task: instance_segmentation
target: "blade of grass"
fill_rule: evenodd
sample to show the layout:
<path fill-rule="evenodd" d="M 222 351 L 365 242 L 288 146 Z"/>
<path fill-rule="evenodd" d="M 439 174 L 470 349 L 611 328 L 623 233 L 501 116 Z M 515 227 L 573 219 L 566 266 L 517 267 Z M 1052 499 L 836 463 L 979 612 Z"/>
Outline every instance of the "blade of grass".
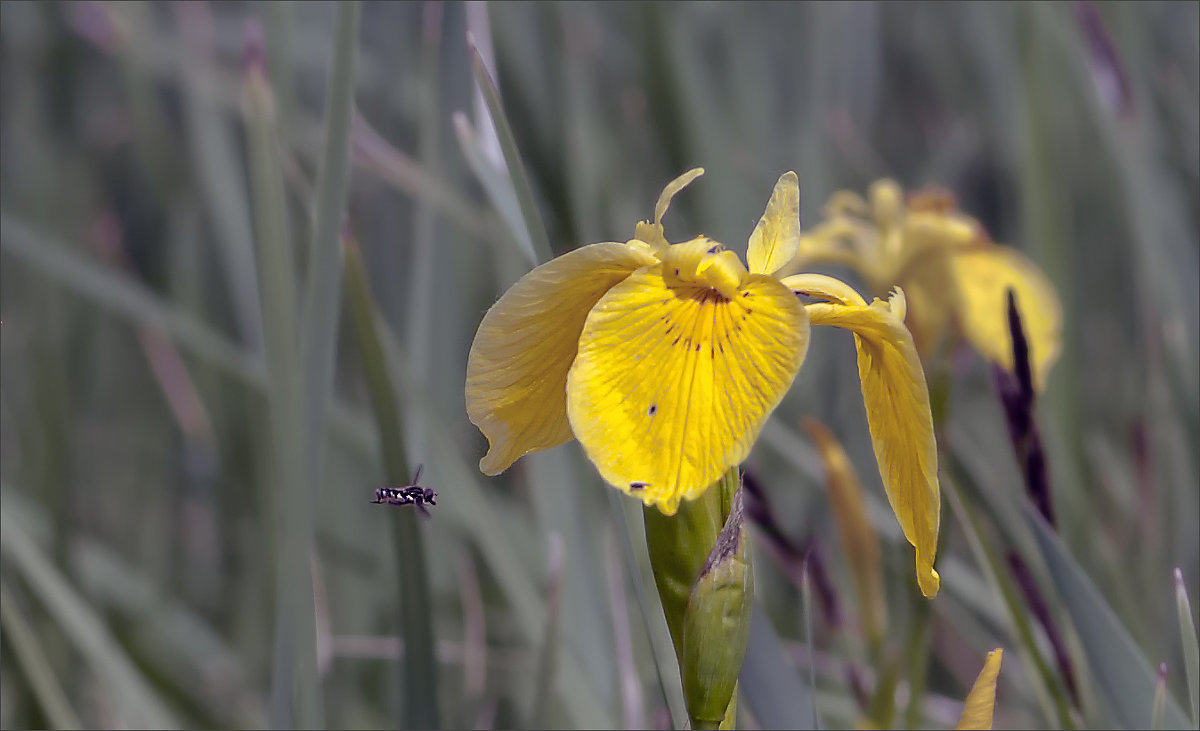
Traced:
<path fill-rule="evenodd" d="M 470 168 L 488 195 L 501 220 L 506 224 L 504 229 L 509 236 L 494 236 L 485 240 L 495 249 L 497 271 L 496 282 L 499 290 L 504 291 L 539 261 L 528 238 L 520 209 L 511 185 L 503 171 L 493 166 L 485 154 L 480 134 L 472 127 L 466 115 L 457 111 L 453 116 L 453 124 L 459 145 Z M 520 253 L 520 258 L 509 255 L 511 248 Z"/>
<path fill-rule="evenodd" d="M 37 635 L 21 612 L 5 583 L 0 581 L 0 623 L 18 666 L 28 681 L 52 728 L 66 729 L 84 727 L 55 675 L 53 668 Z"/>
<path fill-rule="evenodd" d="M 793 665 L 789 663 L 781 648 L 781 641 L 761 607 L 756 603 L 754 607 L 747 650 L 739 676 L 739 687 L 748 707 L 763 729 L 781 728 L 800 729 L 816 728 L 820 726 L 812 696 Z"/>
<path fill-rule="evenodd" d="M 638 729 L 646 726 L 641 679 L 634 662 L 632 640 L 629 627 L 628 610 L 624 586 L 624 576 L 620 569 L 620 560 L 617 554 L 616 536 L 611 529 L 604 532 L 603 546 L 610 612 L 612 616 L 617 671 L 620 683 L 624 725 L 626 729 Z M 611 497 L 619 497 L 614 493 Z"/>
<path fill-rule="evenodd" d="M 800 600 L 805 632 L 805 643 L 809 658 L 815 657 L 814 649 L 812 611 L 812 601 L 809 583 L 809 571 L 803 571 L 801 575 Z M 815 695 L 816 691 L 816 676 L 815 663 L 809 662 L 808 690 L 812 699 L 811 708 L 811 724 L 814 729 L 819 727 Z"/>
<path fill-rule="evenodd" d="M 315 623 L 310 560 L 314 504 L 306 470 L 303 377 L 299 364 L 296 276 L 283 180 L 276 147 L 278 139 L 272 96 L 260 57 L 247 67 L 245 94 L 248 111 L 248 147 L 262 298 L 262 313 L 268 380 L 267 387 L 273 467 L 267 492 L 269 504 L 287 507 L 271 511 L 276 532 L 269 540 L 276 562 L 275 625 L 270 716 L 272 728 L 322 727 L 322 709 L 315 643 Z"/>
<path fill-rule="evenodd" d="M 406 650 L 403 660 L 404 728 L 438 728 L 437 682 L 429 582 L 417 514 L 410 510 L 395 511 L 393 530 L 399 575 L 400 600 L 399 623 Z M 346 293 L 375 418 L 386 480 L 393 485 L 407 484 L 411 474 L 406 456 L 401 421 L 388 371 L 388 362 L 379 342 L 377 317 L 370 293 L 367 275 L 357 244 L 347 237 L 345 263 Z"/>
<path fill-rule="evenodd" d="M 552 251 L 516 142 L 504 111 L 498 90 L 477 49 L 473 35 L 468 34 L 468 45 L 476 81 L 483 93 L 491 120 L 495 127 L 512 186 L 524 219 L 525 233 L 529 240 L 535 264 L 545 262 L 552 258 Z"/>
<path fill-rule="evenodd" d="M 1177 566 L 1173 573 L 1176 599 L 1180 628 L 1182 651 L 1193 722 L 1200 726 L 1200 645 L 1198 645 L 1196 630 L 1192 620 L 1191 608 L 1181 571 Z"/>
<path fill-rule="evenodd" d="M 972 553 L 993 593 L 1001 598 L 1005 611 L 1003 616 L 1011 631 L 1021 640 L 1015 649 L 1023 663 L 1035 669 L 1038 682 L 1032 684 L 1035 696 L 1047 721 L 1053 720 L 1060 728 L 1069 729 L 1075 725 L 1070 713 L 1063 690 L 1056 681 L 1049 665 L 1043 657 L 1033 635 L 1029 618 L 1018 602 L 1018 595 L 1001 566 L 993 548 L 984 541 L 980 525 L 972 507 L 968 505 L 956 480 L 944 477 L 941 481 L 948 502 L 966 538 Z"/>
<path fill-rule="evenodd" d="M 175 728 L 181 725 L 110 633 L 101 619 L 36 545 L 12 512 L 0 509 L 0 546 L 10 567 L 23 577 L 31 592 L 36 595 L 49 615 L 89 662 L 102 683 L 114 691 L 113 697 L 122 716 L 122 721 L 130 727 L 149 728 Z"/>
<path fill-rule="evenodd" d="M 1112 713 L 1112 719 L 1125 728 L 1140 728 L 1151 718 L 1155 687 L 1157 677 L 1133 639 L 1091 581 L 1071 557 L 1059 538 L 1030 505 L 1025 508 L 1038 545 L 1060 595 L 1072 619 L 1088 658 L 1088 665 Z M 1165 728 L 1188 728 L 1191 724 L 1172 696 L 1167 696 L 1163 713 Z"/>
<path fill-rule="evenodd" d="M 295 642 L 301 653 L 297 675 L 299 693 L 314 695 L 314 700 L 301 699 L 301 724 L 322 723 L 321 683 L 316 663 L 311 569 L 308 565 L 313 549 L 314 510 L 317 503 L 324 460 L 327 410 L 332 393 L 341 292 L 341 233 L 347 194 L 350 122 L 353 105 L 354 74 L 361 10 L 359 1 L 336 4 L 333 57 L 326 91 L 325 132 L 317 178 L 315 208 L 308 260 L 308 285 L 303 306 L 299 383 L 301 430 L 300 454 L 303 464 L 300 483 L 293 488 L 299 501 L 307 505 L 291 518 L 295 541 L 294 571 L 307 572 L 292 588 L 307 595 L 288 599 L 301 603 L 296 611 Z M 436 717 L 428 727 L 436 727 Z"/>
<path fill-rule="evenodd" d="M 187 146 L 212 223 L 217 233 L 215 237 L 224 274 L 229 286 L 240 333 L 251 349 L 258 349 L 262 336 L 258 308 L 259 297 L 250 212 L 244 177 L 240 168 L 240 152 L 225 109 L 221 107 L 214 91 L 213 19 L 208 5 L 200 3 L 180 3 L 173 6 L 179 24 L 182 54 L 190 70 L 182 75 L 183 99 L 188 131 Z"/>
<path fill-rule="evenodd" d="M 308 458 L 309 499 L 315 501 L 322 462 L 325 413 L 332 387 L 341 284 L 342 227 L 346 200 L 350 119 L 353 106 L 354 65 L 362 5 L 356 1 L 337 3 L 334 54 L 326 96 L 326 132 L 317 180 L 315 218 L 309 249 L 308 287 L 305 303 L 301 388 L 304 399 L 304 452 Z"/>
<path fill-rule="evenodd" d="M 559 649 L 561 644 L 560 637 L 562 586 L 566 560 L 564 542 L 561 533 L 553 532 L 548 535 L 549 564 L 544 633 L 539 653 L 531 714 L 531 729 L 552 728 L 548 724 L 549 714 L 553 697 L 552 682 L 558 663 Z"/>
<path fill-rule="evenodd" d="M 636 598 L 646 631 L 663 700 L 671 716 L 673 728 L 685 728 L 688 720 L 677 660 L 661 605 L 647 595 L 657 597 L 657 592 L 647 592 L 645 587 L 654 587 L 654 579 L 644 534 L 644 522 L 639 501 L 624 500 L 617 491 L 608 490 L 611 511 L 622 535 L 620 543 L 633 580 Z"/>

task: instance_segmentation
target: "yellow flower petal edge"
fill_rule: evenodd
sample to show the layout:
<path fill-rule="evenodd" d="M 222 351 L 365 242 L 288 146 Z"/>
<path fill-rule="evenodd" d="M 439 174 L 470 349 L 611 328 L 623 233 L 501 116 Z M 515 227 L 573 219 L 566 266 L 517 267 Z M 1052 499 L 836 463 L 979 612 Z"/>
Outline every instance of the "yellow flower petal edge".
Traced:
<path fill-rule="evenodd" d="M 1001 665 L 1003 652 L 1000 647 L 989 652 L 984 665 L 965 701 L 963 711 L 956 729 L 974 729 L 987 731 L 993 728 L 993 722 L 996 686 Z"/>
<path fill-rule="evenodd" d="M 789 171 L 779 178 L 764 212 L 748 241 L 747 261 L 750 271 L 762 274 L 774 274 L 790 261 L 798 253 L 800 241 L 800 222 L 799 215 L 800 197 L 798 179 L 794 172 Z"/>
<path fill-rule="evenodd" d="M 1011 372 L 1013 368 L 1012 341 L 1008 323 L 1006 290 L 1010 287 L 1014 289 L 1018 309 L 1030 348 L 1030 357 L 1035 387 L 1039 392 L 1044 388 L 1049 372 L 1061 349 L 1062 309 L 1053 286 L 1037 266 L 1015 249 L 999 246 L 990 246 L 962 252 L 953 257 L 953 265 L 962 301 L 959 317 L 964 333 L 979 352 Z"/>
<path fill-rule="evenodd" d="M 812 324 L 837 326 L 854 332 L 864 403 L 878 465 L 888 499 L 906 537 L 916 550 L 916 574 L 923 595 L 931 598 L 939 592 L 940 580 L 934 566 L 940 517 L 940 494 L 937 473 L 937 453 L 926 381 L 912 338 L 902 323 L 906 308 L 903 292 L 898 289 L 887 304 L 877 299 L 869 307 L 849 296 L 844 284 L 820 294 L 824 278 L 819 275 L 799 275 L 784 279 L 782 283 L 795 291 L 827 300 L 805 306 Z"/>
<path fill-rule="evenodd" d="M 709 258 L 700 259 L 693 275 L 680 265 L 692 260 L 691 249 L 710 242 L 679 244 L 680 258 L 668 257 L 661 266 L 643 267 L 603 296 L 588 316 L 567 381 L 567 410 L 574 433 L 605 481 L 672 516 L 682 500 L 696 498 L 732 466 L 743 462 L 766 419 L 790 386 L 803 360 L 808 342 L 808 322 L 802 304 L 776 278 L 746 273 L 730 298 L 692 276 L 712 276 L 712 269 L 722 269 L 721 280 L 730 275 L 727 263 L 708 266 Z M 727 251 L 704 255 L 724 262 Z"/>
<path fill-rule="evenodd" d="M 488 438 L 490 449 L 480 462 L 480 471 L 490 475 L 501 473 L 523 454 L 559 445 L 573 437 L 566 415 L 566 384 L 568 371 L 576 354 L 576 345 L 589 311 L 605 293 L 639 268 L 658 261 L 641 247 L 617 243 L 602 243 L 585 246 L 540 265 L 525 275 L 490 308 L 480 325 L 469 354 L 465 392 L 468 417 Z"/>

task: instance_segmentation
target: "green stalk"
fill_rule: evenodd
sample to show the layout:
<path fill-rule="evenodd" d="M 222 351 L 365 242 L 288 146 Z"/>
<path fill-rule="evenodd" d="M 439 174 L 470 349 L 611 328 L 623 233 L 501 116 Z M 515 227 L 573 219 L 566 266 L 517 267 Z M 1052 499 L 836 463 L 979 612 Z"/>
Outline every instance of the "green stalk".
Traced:
<path fill-rule="evenodd" d="M 332 388 L 340 298 L 341 232 L 346 202 L 349 147 L 349 126 L 353 103 L 353 77 L 361 6 L 357 1 L 337 4 L 334 58 L 327 91 L 326 136 L 318 175 L 315 218 L 309 250 L 308 290 L 306 295 L 303 325 L 302 392 L 304 399 L 304 453 L 308 461 L 306 474 L 310 499 L 315 501 L 320 473 L 326 410 Z"/>
<path fill-rule="evenodd" d="M 18 667 L 27 679 L 52 728 L 83 728 L 82 723 L 72 707 L 59 681 L 43 646 L 36 633 L 20 610 L 4 582 L 0 584 L 0 624 Z"/>
<path fill-rule="evenodd" d="M 1181 570 L 1177 566 L 1173 573 L 1178 618 L 1180 624 L 1182 653 L 1184 657 L 1185 675 L 1188 687 L 1192 722 L 1200 725 L 1200 645 L 1198 645 L 1196 630 L 1193 624 L 1190 605 Z"/>
<path fill-rule="evenodd" d="M 665 516 L 654 507 L 643 510 L 647 544 L 655 581 L 676 652 L 688 713 L 693 728 L 731 728 L 736 714 L 736 682 L 748 639 L 752 593 L 749 546 L 738 491 L 740 480 L 736 465 L 694 501 L 684 501 L 674 516 Z"/>
<path fill-rule="evenodd" d="M 553 692 L 553 678 L 558 664 L 557 660 L 560 651 L 562 588 L 566 558 L 562 533 L 552 532 L 549 536 L 549 568 L 544 635 L 538 657 L 533 700 L 530 716 L 532 729 L 544 729 L 553 728 L 548 722 Z"/>
<path fill-rule="evenodd" d="M 405 648 L 402 677 L 404 728 L 439 728 L 437 680 L 429 582 L 417 514 L 410 510 L 395 510 L 393 532 L 400 593 L 399 625 Z M 345 249 L 345 284 L 350 314 L 377 425 L 386 481 L 394 485 L 407 484 L 411 475 L 405 453 L 402 425 L 389 373 L 387 360 L 380 342 L 375 308 L 371 296 L 366 272 L 359 249 L 352 240 L 347 239 Z"/>
<path fill-rule="evenodd" d="M 268 499 L 276 530 L 273 542 L 276 566 L 275 620 L 270 725 L 275 728 L 324 726 L 316 664 L 311 564 L 313 506 L 306 480 L 303 452 L 301 374 L 297 364 L 297 301 L 294 264 L 283 183 L 276 147 L 278 139 L 271 93 L 262 66 L 251 66 L 247 71 L 245 89 L 248 117 L 250 173 L 261 284 L 263 330 L 267 364 L 269 416 L 273 459 L 272 486 Z"/>
<path fill-rule="evenodd" d="M 647 544 L 656 584 L 677 656 L 683 662 L 683 615 L 694 583 L 714 543 L 725 517 L 722 513 L 722 496 L 718 485 L 728 478 L 728 474 L 694 501 L 682 501 L 675 516 L 664 516 L 657 508 L 647 507 L 643 510 Z M 731 471 L 736 479 L 736 468 Z"/>
<path fill-rule="evenodd" d="M 1031 683 L 1047 718 L 1055 717 L 1058 728 L 1071 729 L 1075 727 L 1063 685 L 1043 656 L 1035 639 L 1029 617 L 1023 609 L 1022 601 L 991 546 L 984 541 L 982 526 L 954 480 L 943 480 L 946 490 L 949 504 L 966 537 L 971 550 L 985 578 L 1002 600 L 1011 630 L 1021 642 L 1017 649 L 1024 662 L 1035 670 L 1031 677 L 1039 681 Z"/>
<path fill-rule="evenodd" d="M 497 87 L 474 44 L 473 38 L 469 36 L 468 42 L 475 79 L 481 90 L 495 128 L 512 186 L 519 205 L 536 263 L 548 262 L 553 256 L 548 236 L 534 198 L 533 191 L 520 156 L 514 135 L 506 117 Z"/>

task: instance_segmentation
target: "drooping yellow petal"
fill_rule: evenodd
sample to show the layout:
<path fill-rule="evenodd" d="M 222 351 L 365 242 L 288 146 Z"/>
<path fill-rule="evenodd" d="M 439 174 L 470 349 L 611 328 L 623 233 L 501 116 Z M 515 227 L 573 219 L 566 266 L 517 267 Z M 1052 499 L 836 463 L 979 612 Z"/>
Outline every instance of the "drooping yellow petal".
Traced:
<path fill-rule="evenodd" d="M 886 628 L 886 608 L 883 589 L 879 542 L 874 529 L 868 520 L 862 494 L 862 489 L 852 464 L 834 435 L 821 423 L 813 419 L 805 419 L 803 426 L 815 443 L 825 465 L 827 475 L 826 484 L 845 555 L 850 568 L 860 607 L 860 620 L 868 641 L 873 644 L 881 642 Z"/>
<path fill-rule="evenodd" d="M 1030 347 L 1030 358 L 1035 388 L 1040 391 L 1045 385 L 1049 372 L 1060 351 L 1062 312 L 1054 287 L 1036 265 L 1015 249 L 1001 246 L 989 246 L 961 252 L 952 258 L 962 302 L 958 316 L 964 332 L 976 349 L 989 359 L 1012 371 L 1013 367 L 1012 344 L 1007 315 L 1007 288 L 1013 288 L 1021 318 Z"/>
<path fill-rule="evenodd" d="M 988 731 L 993 728 L 993 721 L 996 685 L 1001 665 L 1003 652 L 1000 647 L 989 652 L 984 665 L 965 701 L 963 711 L 956 729 L 974 729 Z"/>
<path fill-rule="evenodd" d="M 681 500 L 697 496 L 732 466 L 744 460 L 765 421 L 793 381 L 808 344 L 808 324 L 801 303 L 774 278 L 747 273 L 731 299 L 712 288 L 680 282 L 670 287 L 663 275 L 665 264 L 639 270 L 607 293 L 591 311 L 579 341 L 579 352 L 567 378 L 567 409 L 574 433 L 607 482 L 672 516 Z"/>
<path fill-rule="evenodd" d="M 808 305 L 806 309 L 813 324 L 838 326 L 854 332 L 863 397 L 874 448 L 887 496 L 906 537 L 916 550 L 916 572 L 921 591 L 928 597 L 936 595 L 941 581 L 933 568 L 940 517 L 940 495 L 937 474 L 937 453 L 926 381 L 911 336 L 903 324 L 905 305 L 903 293 L 899 289 L 888 303 L 876 300 L 869 306 L 853 303 L 820 302 Z M 787 278 L 786 283 L 801 278 Z"/>
<path fill-rule="evenodd" d="M 747 262 L 751 272 L 763 274 L 774 274 L 792 259 L 799 249 L 800 229 L 799 209 L 800 205 L 798 179 L 794 172 L 789 171 L 778 179 L 763 215 L 758 222 L 749 239 L 747 255 Z"/>
<path fill-rule="evenodd" d="M 607 291 L 639 268 L 658 261 L 639 247 L 616 243 L 601 243 L 582 247 L 539 266 L 525 275 L 492 306 L 483 318 L 470 351 L 467 367 L 466 402 L 468 417 L 489 439 L 490 449 L 479 465 L 484 474 L 498 474 L 525 453 L 558 445 L 572 438 L 566 414 L 566 380 L 588 312 Z"/>

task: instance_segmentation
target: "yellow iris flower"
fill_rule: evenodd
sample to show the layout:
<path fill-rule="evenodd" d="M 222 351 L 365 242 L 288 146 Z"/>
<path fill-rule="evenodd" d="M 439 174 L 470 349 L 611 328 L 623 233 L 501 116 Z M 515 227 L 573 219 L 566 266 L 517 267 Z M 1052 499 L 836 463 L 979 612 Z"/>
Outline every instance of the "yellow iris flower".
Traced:
<path fill-rule="evenodd" d="M 721 244 L 702 236 L 678 244 L 666 241 L 661 221 L 674 195 L 704 172 L 695 168 L 666 186 L 656 206 L 653 223 L 640 222 L 631 241 L 589 244 L 536 267 L 509 289 L 484 316 L 472 346 L 467 367 L 466 400 L 468 415 L 489 440 L 490 448 L 479 464 L 485 474 L 498 474 L 526 453 L 559 445 L 575 436 L 605 481 L 670 516 L 684 499 L 694 499 L 747 456 L 765 421 L 789 388 L 807 352 L 810 323 L 840 326 L 854 332 L 868 421 L 886 492 L 907 538 L 916 548 L 917 576 L 924 594 L 934 596 L 940 583 L 933 567 L 940 513 L 936 450 L 926 384 L 912 339 L 903 322 L 906 306 L 903 291 L 869 304 L 847 284 L 821 274 L 780 275 L 800 249 L 799 190 L 795 173 L 782 175 L 748 243 L 748 266 Z M 819 300 L 806 305 L 796 295 Z"/>
<path fill-rule="evenodd" d="M 1013 288 L 1030 344 L 1035 387 L 1040 391 L 1060 350 L 1061 308 L 1054 288 L 1039 268 L 1017 250 L 992 243 L 980 223 L 956 210 L 952 194 L 931 188 L 904 195 L 902 189 L 892 180 L 880 180 L 869 188 L 867 201 L 847 190 L 836 193 L 826 206 L 826 220 L 802 236 L 797 256 L 786 267 L 793 272 L 815 263 L 846 263 L 860 273 L 873 293 L 879 295 L 898 285 L 906 292 L 909 304 L 906 323 L 922 356 L 928 356 L 952 321 L 982 355 L 1012 372 L 1012 348 L 1007 316 L 1006 288 Z"/>

